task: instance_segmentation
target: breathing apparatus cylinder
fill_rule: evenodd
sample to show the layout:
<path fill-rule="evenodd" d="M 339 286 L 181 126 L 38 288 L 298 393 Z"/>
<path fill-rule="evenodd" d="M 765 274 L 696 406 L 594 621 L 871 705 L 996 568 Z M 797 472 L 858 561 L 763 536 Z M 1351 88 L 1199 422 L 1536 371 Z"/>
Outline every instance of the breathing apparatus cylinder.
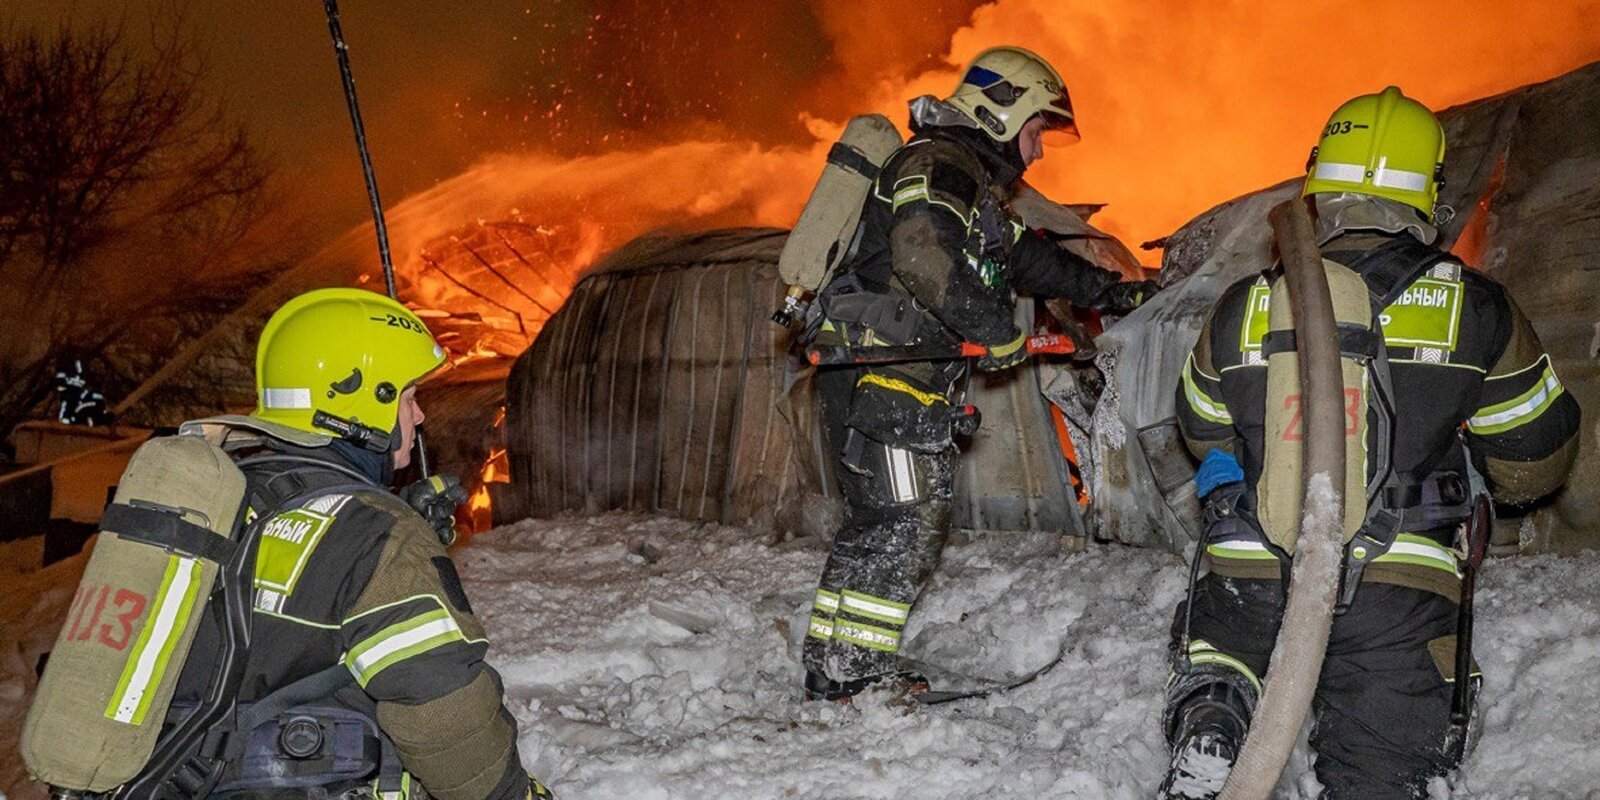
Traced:
<path fill-rule="evenodd" d="M 64 625 L 58 636 L 25 723 L 20 748 L 31 775 L 59 790 L 106 792 L 135 777 L 150 759 L 221 565 L 229 559 L 245 492 L 245 477 L 224 452 L 201 437 L 184 435 L 149 440 L 135 452 L 122 476 Z"/>
<path fill-rule="evenodd" d="M 876 113 L 852 118 L 837 142 L 830 149 L 825 166 L 800 216 L 789 235 L 779 257 L 779 275 L 789 285 L 782 306 L 773 316 L 774 322 L 786 326 L 804 314 L 809 304 L 807 297 L 815 293 L 852 250 L 866 199 L 882 166 L 903 143 L 899 132 L 887 117 Z"/>
<path fill-rule="evenodd" d="M 1272 282 L 1269 293 L 1251 291 L 1249 315 L 1265 314 L 1265 332 L 1257 342 L 1267 362 L 1266 426 L 1263 465 L 1257 484 L 1258 516 L 1267 538 L 1286 552 L 1293 554 L 1301 525 L 1305 482 L 1303 471 L 1304 422 L 1299 355 L 1294 345 L 1294 313 L 1285 280 L 1281 275 Z M 1344 541 L 1349 542 L 1365 519 L 1367 496 L 1360 488 L 1366 486 L 1368 409 L 1370 386 L 1369 363 L 1342 345 L 1340 363 L 1344 396 L 1346 469 L 1344 503 Z M 1337 262 L 1322 259 L 1330 289 L 1335 320 L 1342 339 L 1352 343 L 1376 341 L 1381 348 L 1381 333 L 1371 331 L 1372 315 L 1368 287 L 1358 274 Z M 1247 323 L 1246 340 L 1261 328 Z"/>

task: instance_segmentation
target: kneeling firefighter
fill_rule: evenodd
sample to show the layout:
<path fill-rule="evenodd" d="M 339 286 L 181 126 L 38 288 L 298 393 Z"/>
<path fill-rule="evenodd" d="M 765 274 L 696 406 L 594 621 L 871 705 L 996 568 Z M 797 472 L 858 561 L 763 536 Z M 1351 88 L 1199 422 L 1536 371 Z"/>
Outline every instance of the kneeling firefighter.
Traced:
<path fill-rule="evenodd" d="M 1007 205 L 1010 191 L 1051 138 L 1077 139 L 1074 115 L 1062 78 L 1043 58 L 1020 48 L 997 47 L 977 55 L 948 99 L 921 96 L 910 103 L 913 138 L 874 169 L 852 245 L 814 305 L 806 328 L 816 346 L 983 345 L 977 367 L 990 372 L 1015 366 L 1027 357 L 1024 334 L 1014 323 L 1015 294 L 1066 299 L 1081 306 L 1126 313 L 1156 291 L 1153 282 L 1119 282 L 1119 274 L 1096 267 L 1023 226 Z M 952 359 L 818 370 L 816 378 L 826 432 L 847 510 L 820 580 L 804 646 L 807 695 L 814 698 L 843 699 L 887 678 L 914 685 L 919 678 L 902 672 L 897 652 L 912 607 L 939 557 L 951 523 L 951 487 L 955 455 L 951 425 L 976 423 L 971 409 L 953 400 L 968 371 L 965 360 Z"/>
<path fill-rule="evenodd" d="M 1393 88 L 1352 99 L 1334 112 L 1313 152 L 1302 194 L 1313 198 L 1316 232 L 1338 319 L 1347 418 L 1346 545 L 1333 626 L 1313 703 L 1315 770 L 1328 798 L 1422 798 L 1432 777 L 1448 774 L 1460 761 L 1479 677 L 1459 633 L 1471 635 L 1463 578 L 1476 564 L 1457 555 L 1468 516 L 1487 514 L 1486 491 L 1499 503 L 1527 503 L 1559 488 L 1574 461 L 1581 411 L 1558 379 L 1532 327 L 1500 284 L 1437 247 L 1434 220 L 1445 144 L 1442 126 L 1426 107 Z M 1174 669 L 1163 721 L 1174 754 L 1162 797 L 1214 798 L 1243 743 L 1274 648 L 1299 521 L 1301 421 L 1292 313 L 1279 267 L 1237 282 L 1222 293 L 1182 371 L 1176 407 L 1187 444 L 1203 462 L 1196 480 L 1208 523 L 1202 545 L 1211 566 L 1173 622 Z"/>
<path fill-rule="evenodd" d="M 322 289 L 298 296 L 276 311 L 261 334 L 256 361 L 258 409 L 250 416 L 223 416 L 184 424 L 179 436 L 152 439 L 134 455 L 102 523 L 102 534 L 34 701 L 21 748 L 33 775 L 64 795 L 158 798 L 309 796 L 518 800 L 551 795 L 519 763 L 516 722 L 503 705 L 500 677 L 483 661 L 488 644 L 444 546 L 447 535 L 387 489 L 396 471 L 408 465 L 421 411 L 415 385 L 442 363 L 444 354 L 420 319 L 390 298 L 357 289 Z"/>

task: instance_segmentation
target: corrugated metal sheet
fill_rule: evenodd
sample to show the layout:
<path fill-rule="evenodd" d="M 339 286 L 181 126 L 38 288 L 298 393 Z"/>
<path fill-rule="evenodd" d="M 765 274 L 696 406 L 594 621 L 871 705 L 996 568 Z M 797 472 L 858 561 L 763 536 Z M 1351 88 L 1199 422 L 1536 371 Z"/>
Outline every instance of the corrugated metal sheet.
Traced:
<path fill-rule="evenodd" d="M 785 232 L 743 228 L 682 237 L 647 237 L 625 248 L 580 282 L 531 348 L 520 357 L 508 381 L 508 440 L 515 490 L 504 500 L 507 515 L 545 516 L 568 510 L 590 513 L 618 509 L 671 513 L 690 519 L 775 527 L 779 531 L 812 530 L 824 523 L 835 492 L 816 419 L 817 407 L 808 376 L 790 353 L 790 333 L 768 321 L 785 289 L 775 270 Z M 972 382 L 968 397 L 985 411 L 985 425 L 968 447 L 957 480 L 956 523 L 964 528 L 1080 532 L 1065 465 L 1034 369 Z"/>

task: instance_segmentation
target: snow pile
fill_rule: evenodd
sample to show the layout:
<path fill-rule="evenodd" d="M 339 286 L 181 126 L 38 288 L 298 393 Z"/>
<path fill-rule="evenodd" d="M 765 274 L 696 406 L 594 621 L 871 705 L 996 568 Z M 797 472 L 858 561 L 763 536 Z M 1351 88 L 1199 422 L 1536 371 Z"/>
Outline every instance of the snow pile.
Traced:
<path fill-rule="evenodd" d="M 999 696 L 914 710 L 873 695 L 850 707 L 799 702 L 798 646 L 825 545 L 814 538 L 780 543 L 758 532 L 638 514 L 521 522 L 477 537 L 455 554 L 469 592 L 494 641 L 491 659 L 505 676 L 509 705 L 521 722 L 523 759 L 565 800 L 697 798 L 1082 798 L 1094 800 L 1148 798 L 1168 760 L 1157 728 L 1171 612 L 1182 595 L 1186 567 L 1177 555 L 1119 546 L 1063 554 L 1052 537 L 985 536 L 951 546 L 908 630 L 908 653 L 961 673 L 1005 676 L 1039 667 L 1064 647 L 1064 661 L 1031 683 Z M 1600 783 L 1600 763 L 1587 752 L 1600 737 L 1600 686 L 1590 676 L 1600 656 L 1600 553 L 1569 558 L 1531 557 L 1490 562 L 1480 580 L 1478 655 L 1487 677 L 1484 734 L 1456 798 L 1585 797 Z M 44 792 L 25 781 L 14 749 L 39 653 L 52 642 L 82 564 L 76 561 L 24 575 L 5 574 L 0 612 L 0 790 L 15 800 L 39 800 Z M 1315 785 L 1298 756 L 1285 798 L 1312 798 Z"/>

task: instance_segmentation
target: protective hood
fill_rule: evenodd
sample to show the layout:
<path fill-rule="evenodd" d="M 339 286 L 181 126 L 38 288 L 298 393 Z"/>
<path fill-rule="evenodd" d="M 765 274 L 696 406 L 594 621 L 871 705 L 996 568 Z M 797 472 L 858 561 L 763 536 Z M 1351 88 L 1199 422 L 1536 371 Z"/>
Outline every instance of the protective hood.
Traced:
<path fill-rule="evenodd" d="M 1027 165 L 1022 161 L 1018 139 L 1002 143 L 996 141 L 981 129 L 975 121 L 953 106 L 931 95 L 924 95 L 910 101 L 910 124 L 914 135 L 929 137 L 935 136 L 959 142 L 975 154 L 988 170 L 995 183 L 1009 190 L 1025 171 Z"/>
<path fill-rule="evenodd" d="M 1438 229 L 1422 219 L 1415 209 L 1406 204 L 1366 194 L 1342 192 L 1338 193 L 1320 193 L 1314 196 L 1317 213 L 1316 232 L 1319 245 L 1324 245 L 1340 235 L 1354 231 L 1373 231 L 1394 234 L 1406 231 L 1424 244 L 1433 244 L 1438 237 Z"/>

